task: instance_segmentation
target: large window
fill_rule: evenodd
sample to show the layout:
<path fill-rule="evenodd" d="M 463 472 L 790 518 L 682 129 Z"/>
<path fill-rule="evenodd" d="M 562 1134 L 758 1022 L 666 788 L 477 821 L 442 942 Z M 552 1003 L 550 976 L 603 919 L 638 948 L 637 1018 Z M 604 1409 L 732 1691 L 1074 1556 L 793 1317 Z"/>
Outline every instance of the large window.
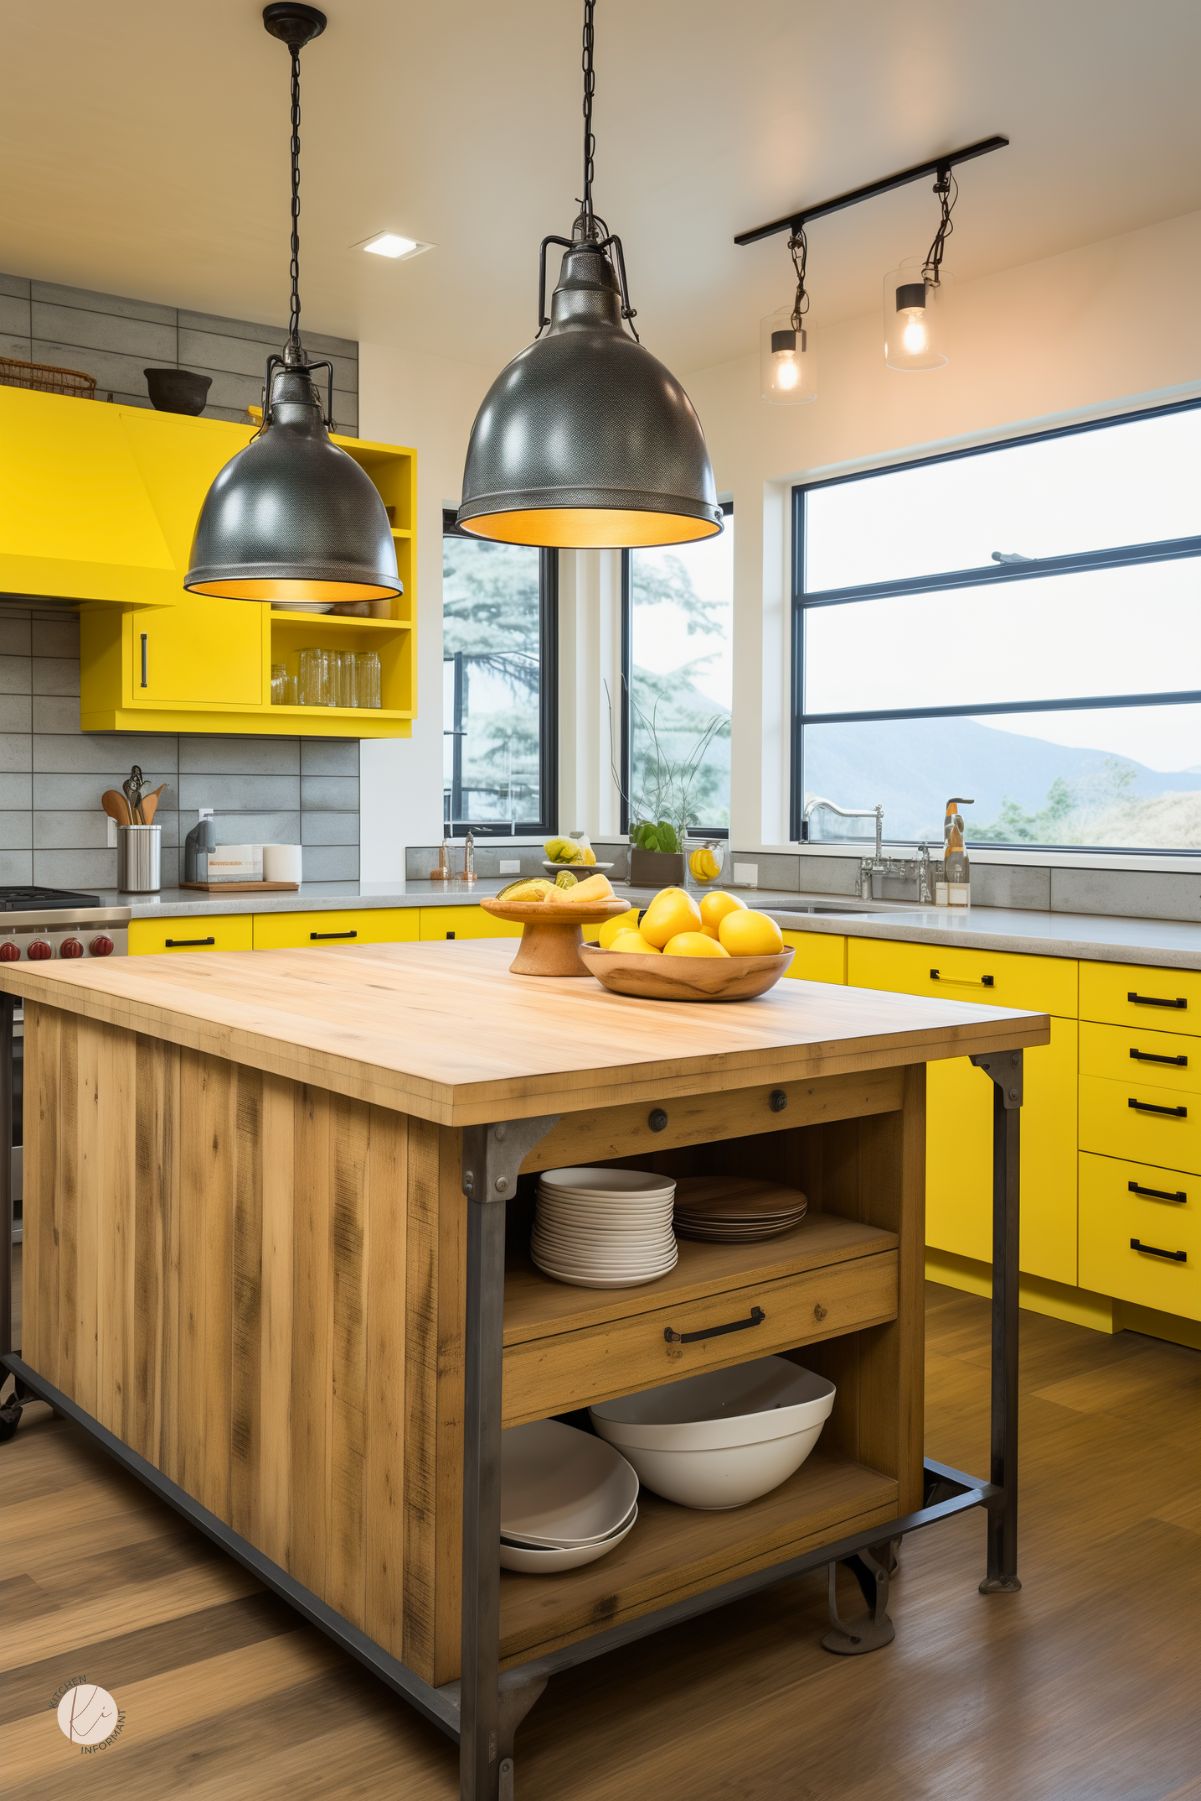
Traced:
<path fill-rule="evenodd" d="M 681 547 L 633 550 L 623 554 L 623 694 L 621 698 L 621 740 L 626 802 L 623 829 L 630 824 L 628 813 L 654 812 L 658 768 L 669 766 L 676 772 L 675 787 L 687 789 L 689 828 L 711 836 L 728 833 L 730 796 L 730 717 L 732 698 L 733 511 L 727 503 L 722 534 Z"/>
<path fill-rule="evenodd" d="M 805 802 L 819 795 L 845 806 L 884 805 L 886 835 L 892 841 L 940 840 L 943 804 L 950 794 L 975 797 L 965 816 L 973 842 L 1088 849 L 1201 851 L 1201 423 L 1201 408 L 1188 404 L 794 490 L 794 713 L 793 837 L 800 837 Z M 818 814 L 811 837 L 823 836 L 828 815 Z"/>
<path fill-rule="evenodd" d="M 555 828 L 556 716 L 556 553 L 490 542 L 458 532 L 449 513 L 444 516 L 443 585 L 444 817 L 449 833 L 541 834 Z"/>

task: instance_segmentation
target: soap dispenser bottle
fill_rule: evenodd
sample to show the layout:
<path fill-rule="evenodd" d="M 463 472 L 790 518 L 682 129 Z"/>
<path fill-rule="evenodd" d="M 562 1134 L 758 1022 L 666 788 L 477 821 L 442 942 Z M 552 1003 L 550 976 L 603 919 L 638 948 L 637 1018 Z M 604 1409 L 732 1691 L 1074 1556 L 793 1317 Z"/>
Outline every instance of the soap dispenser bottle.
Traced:
<path fill-rule="evenodd" d="M 964 820 L 959 810 L 960 806 L 975 804 L 969 797 L 953 797 L 947 800 L 944 819 L 944 874 L 947 904 L 954 906 L 967 906 L 970 902 L 970 863 L 964 844 Z"/>

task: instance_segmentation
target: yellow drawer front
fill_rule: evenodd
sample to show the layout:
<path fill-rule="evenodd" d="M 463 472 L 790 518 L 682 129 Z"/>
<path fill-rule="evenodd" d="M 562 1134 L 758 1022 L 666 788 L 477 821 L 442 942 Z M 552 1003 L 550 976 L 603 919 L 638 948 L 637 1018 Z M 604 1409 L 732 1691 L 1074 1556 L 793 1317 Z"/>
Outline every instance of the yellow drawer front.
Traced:
<path fill-rule="evenodd" d="M 1201 972 L 1090 962 L 1080 965 L 1080 1015 L 1083 1019 L 1193 1035 L 1201 1034 Z"/>
<path fill-rule="evenodd" d="M 452 940 L 493 937 L 516 937 L 521 935 L 521 926 L 511 921 L 500 920 L 487 913 L 479 906 L 462 905 L 446 907 L 424 908 L 420 909 L 420 936 L 422 940 Z"/>
<path fill-rule="evenodd" d="M 1046 1012 L 1066 1019 L 1078 1016 L 1078 965 L 1072 960 L 1008 953 L 970 950 L 942 944 L 904 944 L 849 937 L 847 955 L 847 979 L 850 985 Z"/>
<path fill-rule="evenodd" d="M 1192 1319 L 1201 1318 L 1201 1179 L 1137 1163 L 1081 1154 L 1079 1182 L 1079 1260 L 1081 1285 L 1095 1292 Z"/>
<path fill-rule="evenodd" d="M 1201 1098 L 1176 1089 L 1082 1074 L 1080 1081 L 1080 1149 L 1111 1157 L 1126 1158 L 1164 1168 L 1201 1172 Z"/>
<path fill-rule="evenodd" d="M 1190 1036 L 1090 1023 L 1081 1024 L 1080 1065 L 1082 1075 L 1097 1076 L 1120 1082 L 1136 1081 L 1188 1093 L 1201 1092 L 1201 1047 Z"/>
<path fill-rule="evenodd" d="M 1020 1265 L 1027 1273 L 1073 1286 L 1077 1281 L 1076 1131 L 1077 1028 L 1074 1020 L 1052 1019 L 1050 1043 L 1025 1052 L 1025 1094 L 1021 1123 Z M 927 1243 L 932 1247 L 984 1262 L 992 1260 L 992 1083 L 965 1058 L 932 1062 L 927 1068 Z"/>
<path fill-rule="evenodd" d="M 789 977 L 838 984 L 846 983 L 847 939 L 842 935 L 807 932 L 785 931 L 783 935 L 785 945 L 794 949 L 796 954 L 786 973 Z"/>
<path fill-rule="evenodd" d="M 128 947 L 130 955 L 205 951 L 229 951 L 252 949 L 252 919 L 249 914 L 215 916 L 190 916 L 132 920 L 129 927 Z"/>
<path fill-rule="evenodd" d="M 415 940 L 418 935 L 418 909 L 369 909 L 263 913 L 254 915 L 254 949 L 298 947 L 326 947 L 341 944 L 401 942 Z"/>

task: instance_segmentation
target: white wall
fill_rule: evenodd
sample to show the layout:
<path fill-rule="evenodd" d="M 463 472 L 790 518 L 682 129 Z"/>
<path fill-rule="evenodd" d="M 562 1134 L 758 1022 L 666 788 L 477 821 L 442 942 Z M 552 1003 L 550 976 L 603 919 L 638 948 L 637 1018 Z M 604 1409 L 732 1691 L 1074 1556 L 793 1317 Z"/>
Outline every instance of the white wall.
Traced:
<path fill-rule="evenodd" d="M 794 408 L 771 407 L 759 398 L 757 355 L 683 377 L 706 430 L 720 492 L 736 502 L 734 692 L 732 734 L 733 842 L 745 847 L 785 843 L 788 818 L 789 541 L 788 494 L 791 482 L 1201 393 L 1201 212 L 954 288 L 947 296 L 954 327 L 950 365 L 929 373 L 890 372 L 883 363 L 878 297 L 870 315 L 820 330 L 820 226 L 811 255 L 818 362 L 816 402 Z M 787 294 L 786 259 L 780 245 L 781 295 Z M 754 343 L 758 321 L 747 318 L 747 340 Z"/>
<path fill-rule="evenodd" d="M 390 881 L 403 877 L 405 844 L 436 844 L 442 833 L 442 508 L 458 504 L 466 445 L 474 415 L 495 371 L 361 341 L 359 349 L 360 437 L 415 447 L 417 454 L 417 714 L 411 739 L 364 741 L 361 747 L 361 880 Z"/>

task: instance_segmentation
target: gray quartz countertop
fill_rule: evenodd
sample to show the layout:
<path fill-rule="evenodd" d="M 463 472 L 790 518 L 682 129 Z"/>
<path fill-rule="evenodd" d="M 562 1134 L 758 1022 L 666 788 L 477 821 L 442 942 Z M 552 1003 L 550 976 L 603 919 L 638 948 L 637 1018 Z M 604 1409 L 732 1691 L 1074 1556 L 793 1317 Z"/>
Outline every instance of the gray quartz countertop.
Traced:
<path fill-rule="evenodd" d="M 867 904 L 827 894 L 810 896 L 764 889 L 741 889 L 743 899 L 773 914 L 786 929 L 1071 958 L 1201 969 L 1201 923 L 981 907 L 958 909 Z M 481 879 L 474 884 L 423 880 L 382 883 L 309 883 L 290 893 L 201 894 L 193 890 L 165 889 L 155 896 L 101 895 L 103 905 L 128 906 L 134 918 L 218 915 L 245 912 L 475 905 L 514 878 Z M 648 900 L 651 892 L 617 884 L 616 892 L 633 903 Z"/>

